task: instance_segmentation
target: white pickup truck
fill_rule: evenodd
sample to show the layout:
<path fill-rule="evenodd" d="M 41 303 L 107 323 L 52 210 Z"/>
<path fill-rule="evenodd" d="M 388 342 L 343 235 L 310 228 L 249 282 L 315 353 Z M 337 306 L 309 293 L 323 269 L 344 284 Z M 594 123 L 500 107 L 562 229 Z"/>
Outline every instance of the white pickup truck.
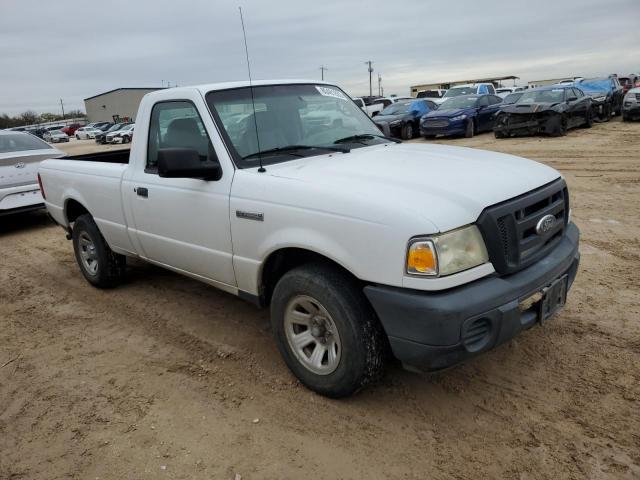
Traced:
<path fill-rule="evenodd" d="M 126 257 L 138 257 L 222 289 L 270 310 L 274 335 L 285 362 L 304 385 L 331 398 L 349 395 L 372 382 L 380 373 L 390 353 L 407 366 L 429 371 L 444 368 L 501 344 L 527 328 L 545 321 L 563 305 L 579 264 L 579 231 L 571 221 L 566 182 L 555 169 L 523 158 L 481 150 L 420 143 L 400 143 L 382 136 L 370 118 L 337 86 L 305 81 L 265 81 L 253 83 L 229 83 L 167 89 L 147 94 L 140 106 L 131 150 L 45 160 L 38 171 L 48 212 L 73 241 L 78 266 L 88 282 L 97 287 L 113 287 L 125 276 Z M 309 112 L 332 110 L 332 123 L 305 122 Z"/>

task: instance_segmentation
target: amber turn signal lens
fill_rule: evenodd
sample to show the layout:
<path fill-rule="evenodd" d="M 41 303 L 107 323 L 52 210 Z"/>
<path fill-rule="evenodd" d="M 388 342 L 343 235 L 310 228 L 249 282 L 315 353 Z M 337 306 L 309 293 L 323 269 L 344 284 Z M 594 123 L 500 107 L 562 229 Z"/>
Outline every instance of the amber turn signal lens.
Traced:
<path fill-rule="evenodd" d="M 437 262 L 434 245 L 431 241 L 421 241 L 410 245 L 407 260 L 407 272 L 410 273 L 428 275 L 437 275 Z"/>

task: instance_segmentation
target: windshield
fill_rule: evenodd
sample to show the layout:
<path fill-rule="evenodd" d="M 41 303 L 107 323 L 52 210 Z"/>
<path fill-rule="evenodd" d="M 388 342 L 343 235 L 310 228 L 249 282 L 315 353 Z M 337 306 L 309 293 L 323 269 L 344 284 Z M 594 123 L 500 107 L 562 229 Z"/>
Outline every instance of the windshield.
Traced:
<path fill-rule="evenodd" d="M 409 107 L 412 102 L 408 101 L 409 102 L 400 102 L 390 105 L 381 111 L 380 115 L 394 115 L 403 113 L 407 113 L 409 111 Z"/>
<path fill-rule="evenodd" d="M 560 88 L 556 89 L 550 89 L 538 91 L 533 90 L 524 93 L 521 97 L 516 103 L 520 104 L 535 103 L 556 103 L 564 101 L 564 88 Z"/>
<path fill-rule="evenodd" d="M 21 151 L 47 149 L 52 148 L 49 144 L 30 134 L 26 133 L 14 133 L 4 134 L 0 133 L 0 153 L 16 152 Z"/>
<path fill-rule="evenodd" d="M 459 97 L 450 99 L 445 101 L 438 109 L 438 111 L 443 110 L 448 110 L 461 109 L 475 107 L 477 99 L 477 97 L 471 96 L 466 96 L 464 97 Z"/>
<path fill-rule="evenodd" d="M 465 95 L 477 94 L 476 87 L 455 87 L 448 90 L 442 98 L 451 98 L 460 96 Z"/>
<path fill-rule="evenodd" d="M 258 152 L 272 151 L 267 155 L 262 156 L 262 164 L 283 162 L 304 156 L 318 155 L 327 153 L 322 147 L 335 149 L 337 141 L 342 147 L 357 148 L 378 143 L 387 143 L 371 119 L 339 88 L 325 85 L 303 84 L 285 84 L 253 87 L 255 113 L 253 108 L 251 90 L 247 87 L 209 92 L 206 96 L 207 103 L 221 129 L 237 165 L 242 168 L 259 166 Z M 318 147 L 297 152 L 273 150 L 294 146 Z M 348 136 L 352 141 L 344 141 Z"/>
<path fill-rule="evenodd" d="M 512 93 L 506 96 L 503 101 L 503 104 L 512 104 L 517 102 L 520 97 L 524 94 L 520 92 L 516 92 L 518 93 Z"/>

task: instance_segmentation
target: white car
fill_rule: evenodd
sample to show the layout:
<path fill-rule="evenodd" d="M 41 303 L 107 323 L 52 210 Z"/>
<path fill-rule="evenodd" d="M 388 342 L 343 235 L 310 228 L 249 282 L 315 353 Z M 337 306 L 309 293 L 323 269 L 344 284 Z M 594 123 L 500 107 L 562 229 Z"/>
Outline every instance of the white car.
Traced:
<path fill-rule="evenodd" d="M 106 143 L 121 143 L 125 144 L 131 142 L 134 132 L 135 124 L 129 124 L 119 130 L 112 132 L 108 133 L 105 138 Z"/>
<path fill-rule="evenodd" d="M 448 100 L 455 97 L 465 95 L 490 94 L 495 95 L 496 91 L 494 85 L 491 83 L 476 83 L 474 84 L 458 85 L 448 89 L 444 95 L 440 98 L 433 98 L 432 100 L 439 105 Z"/>
<path fill-rule="evenodd" d="M 52 143 L 69 142 L 69 138 L 67 134 L 60 130 L 49 130 L 43 134 L 43 139 L 48 142 Z"/>
<path fill-rule="evenodd" d="M 0 131 L 0 216 L 36 209 L 44 207 L 43 199 L 41 195 L 37 180 L 37 169 L 41 160 L 48 158 L 57 158 L 65 155 L 62 151 L 58 150 L 39 138 L 28 133 L 13 131 Z"/>
<path fill-rule="evenodd" d="M 373 121 L 337 86 L 313 81 L 273 80 L 170 88 L 148 93 L 142 99 L 136 119 L 138 127 L 130 152 L 119 150 L 43 162 L 39 171 L 48 212 L 72 239 L 78 267 L 89 284 L 100 288 L 113 287 L 125 278 L 127 257 L 139 258 L 209 284 L 270 310 L 272 331 L 285 363 L 304 385 L 331 398 L 349 395 L 372 383 L 381 374 L 389 349 L 403 364 L 426 370 L 442 369 L 500 345 L 532 326 L 545 323 L 562 307 L 577 272 L 579 231 L 570 219 L 568 186 L 558 171 L 542 163 L 492 151 L 424 143 L 402 143 L 382 136 Z M 334 120 L 327 128 L 309 128 L 301 111 L 309 104 L 331 106 Z M 241 133 L 232 135 L 228 128 L 239 110 L 252 112 Z M 550 340 L 557 328 L 527 339 L 531 342 Z"/>
<path fill-rule="evenodd" d="M 75 137 L 79 140 L 94 139 L 97 134 L 103 133 L 102 131 L 96 128 L 88 126 L 79 128 L 75 132 Z"/>

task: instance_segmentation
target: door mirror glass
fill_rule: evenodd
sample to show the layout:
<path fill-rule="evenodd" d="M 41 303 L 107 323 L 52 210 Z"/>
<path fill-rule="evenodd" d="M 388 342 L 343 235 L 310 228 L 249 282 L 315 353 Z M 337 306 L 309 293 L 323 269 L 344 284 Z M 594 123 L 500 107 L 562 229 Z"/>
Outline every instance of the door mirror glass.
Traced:
<path fill-rule="evenodd" d="M 215 160 L 209 160 L 201 156 L 196 149 L 170 147 L 168 148 L 160 148 L 157 153 L 157 162 L 158 176 L 165 178 L 191 178 L 207 180 L 220 180 L 222 171 L 219 163 Z"/>
<path fill-rule="evenodd" d="M 572 96 L 568 98 L 567 101 L 569 102 L 576 101 L 577 99 L 577 97 L 576 96 Z"/>

